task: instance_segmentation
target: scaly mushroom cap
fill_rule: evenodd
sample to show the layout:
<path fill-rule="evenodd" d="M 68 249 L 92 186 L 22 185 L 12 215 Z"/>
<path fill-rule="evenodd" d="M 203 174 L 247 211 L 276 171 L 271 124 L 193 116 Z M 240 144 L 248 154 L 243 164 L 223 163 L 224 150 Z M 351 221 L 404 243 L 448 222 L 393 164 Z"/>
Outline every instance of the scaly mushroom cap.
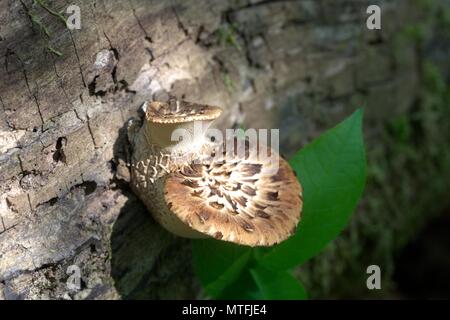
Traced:
<path fill-rule="evenodd" d="M 222 113 L 222 109 L 218 107 L 193 103 L 185 101 L 171 100 L 168 103 L 164 102 L 152 101 L 147 107 L 146 112 L 146 118 L 149 122 L 164 124 L 189 122 L 194 121 L 213 120 L 219 117 Z"/>
<path fill-rule="evenodd" d="M 279 169 L 275 172 L 270 170 L 273 163 L 246 152 L 246 154 L 239 156 L 235 153 L 231 160 L 213 160 L 206 164 L 192 164 L 181 169 L 167 178 L 164 189 L 165 199 L 170 210 L 183 222 L 195 230 L 199 232 L 221 240 L 252 246 L 268 246 L 281 242 L 293 234 L 300 219 L 302 207 L 302 189 L 293 171 L 285 160 L 274 153 L 278 163 Z"/>

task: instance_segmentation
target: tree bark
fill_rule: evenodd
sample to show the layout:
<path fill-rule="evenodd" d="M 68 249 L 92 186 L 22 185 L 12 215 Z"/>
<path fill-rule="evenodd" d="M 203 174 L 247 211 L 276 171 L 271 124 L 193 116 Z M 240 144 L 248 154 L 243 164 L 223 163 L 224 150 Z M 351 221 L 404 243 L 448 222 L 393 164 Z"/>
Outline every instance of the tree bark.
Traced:
<path fill-rule="evenodd" d="M 391 39 L 407 19 L 410 6 L 408 1 L 385 1 L 383 33 L 365 29 L 365 8 L 374 1 L 302 1 L 143 1 L 47 1 L 45 5 L 29 0 L 2 0 L 0 4 L 0 53 L 3 57 L 0 76 L 0 299 L 196 298 L 201 290 L 192 270 L 189 241 L 172 236 L 156 224 L 127 185 L 126 149 L 127 145 L 125 126 L 128 118 L 139 116 L 139 107 L 146 99 L 164 99 L 170 94 L 186 100 L 222 106 L 226 110 L 219 127 L 245 126 L 256 128 L 281 128 L 281 148 L 288 156 L 323 130 L 344 117 L 361 101 L 369 101 L 368 116 L 375 121 L 386 116 L 403 112 L 411 106 L 416 96 L 402 96 L 401 89 L 413 93 L 418 83 L 416 53 L 413 46 L 407 47 L 401 61 L 392 56 Z M 81 30 L 69 30 L 54 12 L 64 12 L 71 3 L 81 8 Z M 79 289 L 69 289 L 67 268 L 73 265 L 80 267 L 82 281 Z M 395 92 L 391 101 L 378 103 L 380 93 Z"/>

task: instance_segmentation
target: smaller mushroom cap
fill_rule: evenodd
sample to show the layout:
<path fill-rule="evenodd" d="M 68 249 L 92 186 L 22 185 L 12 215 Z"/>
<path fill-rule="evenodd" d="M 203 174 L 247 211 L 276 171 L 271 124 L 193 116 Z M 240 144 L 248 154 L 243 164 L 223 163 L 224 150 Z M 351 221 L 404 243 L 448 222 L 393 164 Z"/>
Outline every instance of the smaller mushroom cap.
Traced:
<path fill-rule="evenodd" d="M 281 242 L 293 234 L 300 219 L 303 202 L 302 197 L 302 189 L 293 171 L 287 162 L 278 155 L 274 153 L 279 162 L 278 171 L 274 172 L 269 170 L 271 165 L 267 160 L 260 160 L 246 152 L 245 156 L 239 156 L 235 154 L 233 158 L 224 162 L 214 160 L 206 164 L 195 164 L 185 167 L 167 179 L 164 190 L 166 203 L 172 212 L 183 222 L 196 231 L 218 239 L 248 246 L 269 246 Z"/>
<path fill-rule="evenodd" d="M 168 102 L 163 102 L 155 101 L 151 102 L 147 105 L 145 113 L 146 115 L 146 119 L 150 122 L 163 124 L 176 123 L 181 123 L 194 121 L 213 120 L 219 117 L 222 113 L 222 109 L 218 107 L 193 103 L 185 101 L 175 100 L 172 99 Z"/>

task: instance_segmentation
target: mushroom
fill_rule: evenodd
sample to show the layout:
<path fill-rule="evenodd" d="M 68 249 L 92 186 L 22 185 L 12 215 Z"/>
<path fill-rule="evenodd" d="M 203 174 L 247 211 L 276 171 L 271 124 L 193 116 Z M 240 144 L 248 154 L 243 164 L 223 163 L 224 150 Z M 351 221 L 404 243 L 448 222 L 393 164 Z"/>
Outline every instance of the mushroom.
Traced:
<path fill-rule="evenodd" d="M 248 146 L 245 142 L 245 152 L 234 151 L 231 155 L 226 152 L 227 143 L 239 144 L 237 137 L 223 143 L 213 143 L 207 137 L 207 130 L 212 122 L 221 115 L 222 110 L 216 107 L 175 100 L 167 102 L 152 102 L 146 104 L 145 121 L 141 128 L 129 127 L 130 139 L 133 149 L 131 169 L 131 182 L 132 188 L 160 224 L 169 231 L 179 236 L 191 238 L 203 238 L 210 237 L 243 245 L 254 246 L 270 246 L 281 242 L 293 234 L 300 219 L 302 207 L 302 189 L 293 171 L 285 160 L 268 147 L 260 145 L 256 151 L 248 150 Z M 182 129 L 191 134 L 192 139 L 173 140 L 173 133 L 178 129 Z M 260 157 L 260 150 L 265 150 L 271 157 Z M 277 170 L 274 170 L 274 158 Z"/>

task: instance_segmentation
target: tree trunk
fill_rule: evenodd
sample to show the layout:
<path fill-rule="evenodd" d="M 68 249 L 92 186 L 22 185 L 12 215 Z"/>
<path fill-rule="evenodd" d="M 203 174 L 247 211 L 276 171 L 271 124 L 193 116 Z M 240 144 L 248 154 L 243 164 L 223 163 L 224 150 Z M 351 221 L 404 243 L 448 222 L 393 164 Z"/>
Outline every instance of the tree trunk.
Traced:
<path fill-rule="evenodd" d="M 212 1 L 61 1 L 1 0 L 0 5 L 0 53 L 3 57 L 0 75 L 0 299 L 33 299 L 50 298 L 75 299 L 124 298 L 196 298 L 200 290 L 191 265 L 189 241 L 173 236 L 157 225 L 127 185 L 126 149 L 127 145 L 125 126 L 129 118 L 138 116 L 139 107 L 146 99 L 165 99 L 169 94 L 191 101 L 223 106 L 225 110 L 220 127 L 244 126 L 256 128 L 281 128 L 281 149 L 289 155 L 323 130 L 349 114 L 360 101 L 368 101 L 367 116 L 374 121 L 409 110 L 416 97 L 401 92 L 414 92 L 418 84 L 417 56 L 414 46 L 405 46 L 401 61 L 393 55 L 393 36 L 406 21 L 411 7 L 409 1 L 385 1 L 383 9 L 383 32 L 367 30 L 365 8 L 374 1 L 256 1 L 252 0 Z M 71 3 L 81 8 L 81 30 L 69 30 L 56 12 L 64 12 Z M 80 288 L 70 287 L 70 266 L 78 266 L 82 280 Z"/>

